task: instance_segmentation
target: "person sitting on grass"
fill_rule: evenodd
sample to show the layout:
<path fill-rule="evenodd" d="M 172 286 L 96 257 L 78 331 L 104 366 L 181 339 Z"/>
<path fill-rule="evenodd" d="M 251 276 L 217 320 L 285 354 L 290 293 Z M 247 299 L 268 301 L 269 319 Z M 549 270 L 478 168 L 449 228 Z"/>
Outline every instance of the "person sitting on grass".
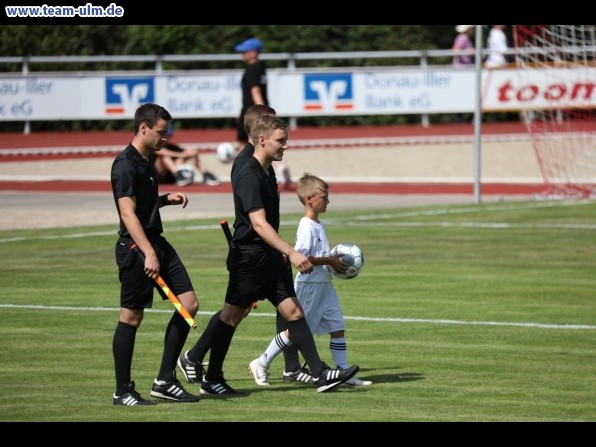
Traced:
<path fill-rule="evenodd" d="M 221 184 L 216 176 L 207 169 L 199 154 L 198 149 L 183 148 L 175 143 L 168 141 L 156 155 L 155 167 L 159 177 L 160 183 L 176 183 L 179 187 L 194 183 L 195 173 L 201 173 L 204 185 L 215 186 Z M 171 138 L 173 134 L 173 127 L 171 123 L 169 124 L 167 137 Z"/>

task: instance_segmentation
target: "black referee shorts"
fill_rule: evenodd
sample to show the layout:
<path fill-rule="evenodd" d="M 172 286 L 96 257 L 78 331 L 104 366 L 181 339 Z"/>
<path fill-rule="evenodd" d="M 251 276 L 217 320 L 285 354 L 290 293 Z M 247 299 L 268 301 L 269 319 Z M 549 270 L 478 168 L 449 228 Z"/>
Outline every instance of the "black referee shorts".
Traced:
<path fill-rule="evenodd" d="M 118 268 L 121 287 L 120 306 L 126 308 L 135 309 L 152 307 L 155 282 L 144 273 L 144 263 L 140 258 L 131 248 L 134 243 L 133 239 L 120 237 L 116 243 L 115 250 L 115 257 Z M 173 293 L 177 295 L 193 290 L 193 286 L 187 271 L 175 250 L 165 238 L 159 236 L 149 239 L 157 254 L 160 264 L 160 274 Z"/>
<path fill-rule="evenodd" d="M 268 299 L 276 308 L 279 303 L 287 298 L 296 296 L 293 281 L 291 264 L 285 261 L 283 255 L 265 243 L 261 242 L 242 245 L 233 244 L 230 248 L 226 262 L 229 276 L 225 302 L 243 308 L 249 308 L 253 302 Z"/>

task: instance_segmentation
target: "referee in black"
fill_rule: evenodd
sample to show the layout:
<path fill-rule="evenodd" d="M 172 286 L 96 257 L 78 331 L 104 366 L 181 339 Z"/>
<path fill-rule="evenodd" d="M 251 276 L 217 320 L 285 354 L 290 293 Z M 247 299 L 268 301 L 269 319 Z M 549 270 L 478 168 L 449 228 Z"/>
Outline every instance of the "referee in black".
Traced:
<path fill-rule="evenodd" d="M 144 399 L 135 388 L 135 383 L 131 378 L 131 368 L 136 333 L 143 319 L 144 308 L 152 308 L 154 281 L 159 274 L 193 317 L 199 309 L 199 303 L 186 269 L 175 250 L 162 235 L 163 229 L 160 214 L 160 207 L 168 205 L 181 205 L 184 209 L 188 203 L 187 195 L 180 192 L 158 195 L 157 175 L 154 165 L 156 154 L 167 141 L 168 124 L 173 118 L 166 109 L 156 104 L 149 103 L 138 107 L 134 117 L 134 139 L 114 160 L 111 170 L 111 182 L 114 199 L 119 217 L 119 236 L 115 248 L 115 255 L 121 287 L 119 320 L 115 330 L 112 347 L 115 367 L 116 389 L 113 398 L 113 405 L 153 405 L 156 401 Z M 178 312 L 174 312 L 166 329 L 161 366 L 151 388 L 151 396 L 178 402 L 197 402 L 199 398 L 188 393 L 176 378 L 175 373 L 176 363 L 191 327 Z M 144 255 L 144 261 L 130 248 L 135 243 Z"/>
<path fill-rule="evenodd" d="M 226 381 L 223 375 L 223 364 L 235 331 L 252 303 L 267 298 L 287 321 L 290 337 L 307 362 L 313 374 L 314 383 L 318 392 L 330 391 L 359 372 L 359 366 L 352 366 L 344 370 L 336 369 L 324 369 L 311 332 L 306 322 L 294 289 L 292 272 L 286 263 L 288 261 L 302 273 L 310 273 L 314 269 L 311 261 L 282 239 L 278 233 L 280 221 L 280 198 L 275 175 L 269 171 L 272 161 L 282 161 L 284 152 L 287 148 L 287 123 L 272 114 L 259 117 L 251 131 L 254 153 L 232 177 L 232 183 L 235 212 L 234 233 L 226 261 L 229 277 L 224 306 L 213 331 L 208 368 L 201 384 L 201 393 L 220 395 L 239 394 Z"/>

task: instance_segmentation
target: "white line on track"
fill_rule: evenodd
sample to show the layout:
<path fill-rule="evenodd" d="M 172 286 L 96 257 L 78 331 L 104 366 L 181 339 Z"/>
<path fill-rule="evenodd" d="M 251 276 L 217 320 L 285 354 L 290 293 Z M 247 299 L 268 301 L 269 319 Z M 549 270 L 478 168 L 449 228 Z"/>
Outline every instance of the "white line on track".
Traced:
<path fill-rule="evenodd" d="M 435 319 L 390 318 L 344 316 L 345 320 L 364 321 L 372 321 L 388 323 L 409 323 L 432 324 L 457 325 L 509 326 L 516 327 L 547 329 L 596 330 L 596 325 L 562 324 L 546 324 L 540 323 L 518 322 L 470 321 Z M 58 310 L 62 311 L 97 312 L 118 312 L 120 308 L 92 307 L 54 306 L 30 305 L 0 304 L 0 308 L 7 308 L 37 310 Z M 250 316 L 259 317 L 274 317 L 275 313 L 251 313 Z M 154 313 L 172 313 L 173 310 L 146 309 L 147 312 Z M 211 316 L 214 312 L 201 311 L 197 314 Z"/>
<path fill-rule="evenodd" d="M 293 149 L 304 148 L 367 146 L 419 144 L 442 144 L 469 143 L 474 141 L 474 135 L 424 135 L 418 136 L 376 137 L 350 138 L 301 139 L 293 140 L 291 145 Z M 0 150 L 0 157 L 5 156 L 57 155 L 70 154 L 108 154 L 119 153 L 122 149 L 122 145 L 88 146 L 82 146 L 39 148 L 7 148 Z M 482 142 L 504 142 L 529 141 L 530 137 L 526 132 L 509 134 L 486 134 L 482 136 Z M 186 142 L 185 146 L 193 147 L 203 151 L 212 151 L 220 142 Z M 584 133 L 565 133 L 568 138 L 580 138 Z"/>

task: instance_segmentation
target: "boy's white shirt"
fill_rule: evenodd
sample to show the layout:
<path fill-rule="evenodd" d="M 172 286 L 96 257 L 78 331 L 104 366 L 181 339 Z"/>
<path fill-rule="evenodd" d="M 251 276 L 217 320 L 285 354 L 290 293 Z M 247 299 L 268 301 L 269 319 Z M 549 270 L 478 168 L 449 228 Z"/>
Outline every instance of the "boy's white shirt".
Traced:
<path fill-rule="evenodd" d="M 316 222 L 307 217 L 302 217 L 299 223 L 297 231 L 294 249 L 306 256 L 321 257 L 328 257 L 330 254 L 330 248 L 326 233 L 324 222 Z M 315 265 L 312 272 L 308 274 L 302 274 L 298 272 L 295 278 L 295 282 L 329 282 L 333 279 L 328 265 Z"/>

